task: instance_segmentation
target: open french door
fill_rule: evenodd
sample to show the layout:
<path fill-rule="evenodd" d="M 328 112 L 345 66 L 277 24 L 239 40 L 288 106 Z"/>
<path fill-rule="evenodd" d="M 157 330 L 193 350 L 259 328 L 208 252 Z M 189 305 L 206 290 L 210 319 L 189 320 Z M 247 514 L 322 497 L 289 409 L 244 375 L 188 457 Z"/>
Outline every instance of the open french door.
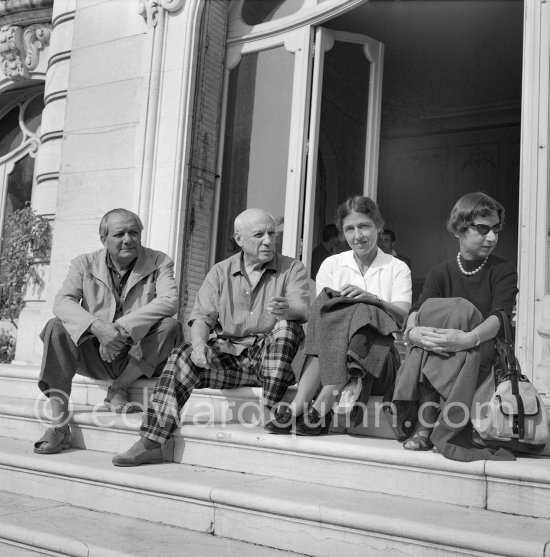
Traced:
<path fill-rule="evenodd" d="M 309 271 L 312 248 L 320 242 L 324 225 L 334 221 L 334 213 L 338 204 L 351 195 L 367 195 L 376 200 L 380 128 L 383 58 L 384 44 L 365 36 L 318 27 L 315 34 L 306 171 L 304 185 L 302 231 L 302 259 Z"/>
<path fill-rule="evenodd" d="M 226 73 L 219 160 L 221 177 L 214 221 L 213 246 L 217 261 L 229 256 L 236 248 L 232 241 L 232 226 L 234 217 L 246 208 L 257 207 L 269 211 L 275 218 L 278 230 L 277 250 L 293 257 L 302 257 L 308 267 L 312 248 L 319 235 L 319 229 L 342 197 L 356 192 L 375 196 L 377 175 L 383 45 L 367 37 L 307 25 L 284 33 L 230 46 L 226 54 Z M 330 182 L 319 180 L 324 171 Z"/>

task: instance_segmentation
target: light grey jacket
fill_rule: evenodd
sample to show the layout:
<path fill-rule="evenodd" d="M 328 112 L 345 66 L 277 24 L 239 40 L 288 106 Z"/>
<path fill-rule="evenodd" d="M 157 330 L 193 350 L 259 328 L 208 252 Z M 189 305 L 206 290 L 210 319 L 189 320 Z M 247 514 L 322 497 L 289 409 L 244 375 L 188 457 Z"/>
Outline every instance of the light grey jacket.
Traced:
<path fill-rule="evenodd" d="M 72 260 L 67 276 L 54 301 L 53 312 L 62 321 L 76 345 L 94 320 L 99 319 L 113 323 L 116 307 L 116 301 L 112 283 L 106 261 L 106 249 L 81 255 Z M 116 320 L 130 333 L 134 343 L 139 342 L 156 322 L 163 318 L 174 315 L 178 308 L 178 293 L 174 277 L 173 262 L 165 253 L 142 247 L 121 296 L 123 315 Z"/>

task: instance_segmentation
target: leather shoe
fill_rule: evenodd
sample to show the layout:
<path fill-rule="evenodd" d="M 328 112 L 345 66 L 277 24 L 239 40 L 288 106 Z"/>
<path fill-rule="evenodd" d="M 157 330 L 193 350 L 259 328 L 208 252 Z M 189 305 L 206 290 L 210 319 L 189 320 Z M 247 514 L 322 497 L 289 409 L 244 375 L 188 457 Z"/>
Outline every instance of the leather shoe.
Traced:
<path fill-rule="evenodd" d="M 112 459 L 112 464 L 116 466 L 127 467 L 138 466 L 144 464 L 155 464 L 162 463 L 163 459 L 162 451 L 162 447 L 158 447 L 153 449 L 146 449 L 140 441 L 138 441 L 124 453 L 114 455 Z"/>
<path fill-rule="evenodd" d="M 264 428 L 268 433 L 279 434 L 288 434 L 291 432 L 293 417 L 292 411 L 289 407 L 285 405 L 280 405 L 275 411 L 273 420 L 267 423 Z"/>
<path fill-rule="evenodd" d="M 331 409 L 325 416 L 320 416 L 319 412 L 314 407 L 310 406 L 307 412 L 299 419 L 297 421 L 295 430 L 297 435 L 304 436 L 311 436 L 326 435 L 328 432 L 332 422 L 333 412 Z"/>

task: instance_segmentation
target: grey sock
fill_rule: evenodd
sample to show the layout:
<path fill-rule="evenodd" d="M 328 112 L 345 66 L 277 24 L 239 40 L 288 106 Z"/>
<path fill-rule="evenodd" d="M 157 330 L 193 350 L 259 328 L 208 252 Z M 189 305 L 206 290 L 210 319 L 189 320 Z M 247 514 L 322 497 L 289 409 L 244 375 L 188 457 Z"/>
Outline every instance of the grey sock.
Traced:
<path fill-rule="evenodd" d="M 147 451 L 148 450 L 155 449 L 160 447 L 161 443 L 149 439 L 144 437 L 141 437 L 140 441 Z"/>

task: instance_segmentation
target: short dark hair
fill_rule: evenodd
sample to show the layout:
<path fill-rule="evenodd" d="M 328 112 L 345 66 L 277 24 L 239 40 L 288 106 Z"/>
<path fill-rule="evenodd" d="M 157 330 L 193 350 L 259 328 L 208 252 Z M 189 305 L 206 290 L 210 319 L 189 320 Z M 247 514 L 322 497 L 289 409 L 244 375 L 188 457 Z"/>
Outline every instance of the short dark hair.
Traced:
<path fill-rule="evenodd" d="M 447 223 L 447 230 L 452 234 L 456 236 L 464 233 L 473 222 L 476 217 L 487 217 L 493 213 L 497 213 L 500 222 L 504 223 L 505 219 L 505 209 L 501 204 L 488 195 L 482 192 L 476 192 L 464 195 L 457 201 L 453 208 L 449 219 Z"/>
<path fill-rule="evenodd" d="M 104 237 L 108 235 L 108 223 L 111 216 L 115 214 L 125 215 L 129 216 L 130 215 L 134 217 L 137 223 L 139 230 L 142 231 L 144 227 L 138 215 L 126 209 L 122 208 L 115 208 L 115 209 L 108 211 L 102 218 L 99 225 L 99 231 L 100 237 Z"/>
<path fill-rule="evenodd" d="M 380 235 L 389 235 L 391 239 L 392 243 L 395 242 L 396 238 L 396 236 L 393 230 L 386 228 L 384 228 L 380 233 Z"/>
<path fill-rule="evenodd" d="M 331 224 L 327 224 L 323 229 L 322 236 L 322 240 L 323 242 L 327 242 L 334 238 L 338 237 L 339 235 L 338 229 L 336 225 L 332 223 Z"/>
<path fill-rule="evenodd" d="M 368 216 L 372 219 L 379 230 L 383 228 L 384 222 L 378 207 L 374 201 L 368 197 L 364 196 L 354 196 L 345 200 L 337 209 L 337 226 L 341 232 L 344 219 L 352 212 L 362 213 Z"/>

